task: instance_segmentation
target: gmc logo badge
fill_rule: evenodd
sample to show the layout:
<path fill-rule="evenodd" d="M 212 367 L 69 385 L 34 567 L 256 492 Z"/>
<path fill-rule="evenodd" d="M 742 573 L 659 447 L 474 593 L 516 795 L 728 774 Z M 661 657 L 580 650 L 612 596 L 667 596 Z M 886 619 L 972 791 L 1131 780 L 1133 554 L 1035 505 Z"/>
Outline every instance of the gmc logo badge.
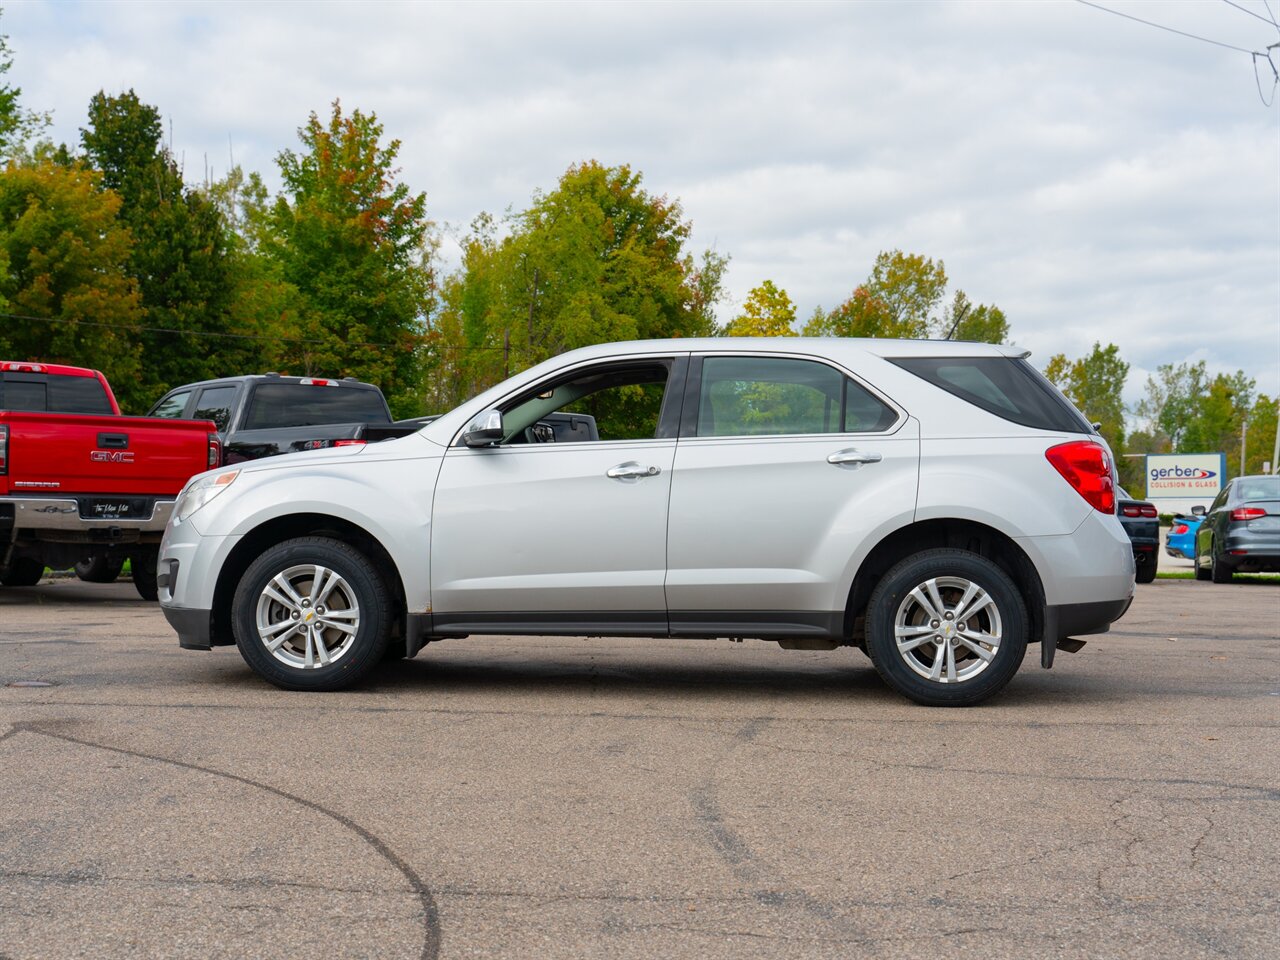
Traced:
<path fill-rule="evenodd" d="M 95 450 L 90 452 L 90 458 L 92 462 L 111 463 L 134 463 L 134 456 L 133 452 L 125 451 L 111 451 Z"/>

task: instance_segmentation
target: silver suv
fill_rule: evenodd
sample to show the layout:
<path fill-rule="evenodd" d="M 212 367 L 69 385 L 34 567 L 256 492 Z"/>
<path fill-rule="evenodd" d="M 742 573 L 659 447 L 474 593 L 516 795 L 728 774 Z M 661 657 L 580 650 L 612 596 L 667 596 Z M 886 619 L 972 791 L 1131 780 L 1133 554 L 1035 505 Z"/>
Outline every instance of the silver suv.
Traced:
<path fill-rule="evenodd" d="M 1115 515 L 1112 455 L 1088 423 L 1016 348 L 955 342 L 785 338 L 652 341 L 600 345 L 567 353 L 512 378 L 399 440 L 276 458 L 204 474 L 190 481 L 179 500 L 162 543 L 158 582 L 162 607 L 185 648 L 235 644 L 252 669 L 283 689 L 332 690 L 356 683 L 387 655 L 413 657 L 427 642 L 478 634 L 761 638 L 793 650 L 860 646 L 889 685 L 918 703 L 954 706 L 976 704 L 1008 684 L 1032 642 L 1049 668 L 1057 648 L 1079 649 L 1078 635 L 1105 632 L 1131 602 L 1135 574 L 1130 543 Z M 581 419 L 580 430 L 548 430 L 551 415 Z"/>

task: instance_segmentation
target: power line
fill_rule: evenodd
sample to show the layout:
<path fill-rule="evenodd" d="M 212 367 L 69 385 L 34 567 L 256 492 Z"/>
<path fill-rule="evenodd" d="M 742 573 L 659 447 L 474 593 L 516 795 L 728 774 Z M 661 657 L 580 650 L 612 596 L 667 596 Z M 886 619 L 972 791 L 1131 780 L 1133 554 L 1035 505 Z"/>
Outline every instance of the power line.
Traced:
<path fill-rule="evenodd" d="M 189 330 L 142 325 L 115 324 L 96 321 L 62 318 L 39 317 L 0 312 L 0 318 L 41 323 L 56 323 L 94 327 L 120 331 L 128 333 L 151 332 L 187 336 L 258 341 L 269 341 L 281 343 L 327 345 L 333 341 L 314 338 L 293 338 L 268 335 Z M 448 349 L 458 351 L 501 351 L 505 347 L 497 346 L 447 345 L 427 344 L 432 349 Z M 342 341 L 346 347 L 371 347 L 385 349 L 402 349 L 404 345 L 387 343 Z"/>
<path fill-rule="evenodd" d="M 1251 55 L 1257 52 L 1240 47 L 1214 40 L 1130 15 L 1087 0 L 1076 0 L 1081 4 L 1127 19 L 1188 38 L 1194 39 L 1220 47 Z"/>
<path fill-rule="evenodd" d="M 1269 19 L 1260 15 L 1253 11 L 1231 0 L 1223 0 L 1223 2 L 1232 7 L 1271 26 L 1275 25 L 1274 19 Z"/>
<path fill-rule="evenodd" d="M 1278 32 L 1280 32 L 1280 22 L 1277 22 L 1273 12 L 1271 10 L 1268 0 L 1262 0 L 1264 7 L 1267 9 L 1268 15 L 1271 21 L 1277 28 Z"/>

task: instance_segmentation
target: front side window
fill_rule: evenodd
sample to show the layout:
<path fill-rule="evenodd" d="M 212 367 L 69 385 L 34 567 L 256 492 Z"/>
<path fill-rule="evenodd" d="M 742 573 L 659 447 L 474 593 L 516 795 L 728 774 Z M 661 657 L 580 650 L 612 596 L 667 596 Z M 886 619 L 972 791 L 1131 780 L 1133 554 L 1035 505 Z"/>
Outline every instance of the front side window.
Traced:
<path fill-rule="evenodd" d="M 503 407 L 505 444 L 653 439 L 657 436 L 671 365 L 671 360 L 659 359 L 636 363 L 608 364 L 589 368 L 542 384 Z"/>
<path fill-rule="evenodd" d="M 153 417 L 168 418 L 172 419 L 181 418 L 185 409 L 188 400 L 191 395 L 190 391 L 183 391 L 167 396 L 148 414 Z"/>
<path fill-rule="evenodd" d="M 884 402 L 834 368 L 815 361 L 774 357 L 708 357 L 703 360 L 699 397 L 697 437 L 713 437 L 876 432 L 890 428 L 898 415 Z"/>

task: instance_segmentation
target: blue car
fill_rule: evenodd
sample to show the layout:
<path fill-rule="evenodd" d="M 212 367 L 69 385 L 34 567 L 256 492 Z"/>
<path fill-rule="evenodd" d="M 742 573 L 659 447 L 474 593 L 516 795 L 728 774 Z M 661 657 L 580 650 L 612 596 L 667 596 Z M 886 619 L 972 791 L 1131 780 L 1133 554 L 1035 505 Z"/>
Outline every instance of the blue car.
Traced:
<path fill-rule="evenodd" d="M 1166 541 L 1166 551 L 1168 555 L 1193 560 L 1195 556 L 1195 542 L 1196 534 L 1203 520 L 1203 516 L 1184 516 L 1176 513 L 1173 524 Z"/>

